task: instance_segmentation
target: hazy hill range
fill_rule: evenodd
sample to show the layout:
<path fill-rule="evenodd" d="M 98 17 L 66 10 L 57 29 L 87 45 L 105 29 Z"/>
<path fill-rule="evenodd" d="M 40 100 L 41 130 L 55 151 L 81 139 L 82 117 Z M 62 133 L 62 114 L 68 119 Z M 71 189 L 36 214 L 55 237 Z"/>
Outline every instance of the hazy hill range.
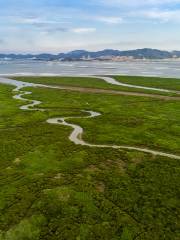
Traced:
<path fill-rule="evenodd" d="M 52 54 L 45 53 L 39 54 L 0 54 L 0 59 L 24 60 L 29 59 L 41 60 L 45 61 L 56 60 L 70 61 L 81 60 L 88 60 L 97 59 L 102 60 L 113 57 L 131 57 L 135 59 L 159 59 L 176 58 L 180 58 L 180 51 L 164 51 L 155 49 L 145 48 L 144 49 L 140 49 L 123 51 L 110 49 L 107 49 L 100 51 L 93 52 L 84 50 L 77 50 L 66 53 Z"/>

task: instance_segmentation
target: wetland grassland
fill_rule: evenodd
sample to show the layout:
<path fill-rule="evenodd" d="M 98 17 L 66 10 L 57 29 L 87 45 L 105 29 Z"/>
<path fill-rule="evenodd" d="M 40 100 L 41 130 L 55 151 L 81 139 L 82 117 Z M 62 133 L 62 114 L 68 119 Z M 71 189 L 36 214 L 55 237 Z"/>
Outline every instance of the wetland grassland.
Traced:
<path fill-rule="evenodd" d="M 100 148 L 76 145 L 68 139 L 72 129 L 66 126 L 48 124 L 45 120 L 55 117 L 76 117 L 88 115 L 81 110 L 100 112 L 100 116 L 93 118 L 71 118 L 68 122 L 81 126 L 84 131 L 82 138 L 88 142 L 94 144 L 125 145 L 151 149 L 180 156 L 180 100 L 170 99 L 162 99 L 140 96 L 123 96 L 107 93 L 91 93 L 66 90 L 28 87 L 23 89 L 33 93 L 24 97 L 30 100 L 34 99 L 42 102 L 38 107 L 46 111 L 24 111 L 18 108 L 26 103 L 19 100 L 12 99 L 12 86 L 0 84 L 0 222 L 0 240 L 92 240 L 96 239 L 111 240 L 160 240 L 178 240 L 180 236 L 179 227 L 179 200 L 180 160 L 134 151 L 109 148 Z M 19 80 L 48 84 L 89 87 L 94 88 L 111 88 L 109 84 L 92 79 L 85 81 L 81 79 L 55 78 L 21 78 Z M 146 86 L 169 88 L 165 80 L 161 82 L 151 79 L 151 83 Z M 179 91 L 180 83 L 176 83 L 171 89 Z M 113 85 L 113 89 L 123 91 L 123 87 Z M 128 88 L 124 91 L 135 91 Z"/>

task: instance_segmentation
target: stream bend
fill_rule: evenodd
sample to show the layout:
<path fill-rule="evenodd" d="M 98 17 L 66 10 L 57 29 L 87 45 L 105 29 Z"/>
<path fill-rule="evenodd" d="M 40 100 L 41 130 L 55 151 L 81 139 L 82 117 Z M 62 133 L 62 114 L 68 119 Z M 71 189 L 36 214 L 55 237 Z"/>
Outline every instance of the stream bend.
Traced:
<path fill-rule="evenodd" d="M 82 117 L 60 117 L 47 119 L 46 123 L 52 124 L 56 124 L 71 127 L 73 130 L 69 137 L 70 141 L 77 145 L 81 145 L 90 147 L 105 148 L 121 149 L 128 150 L 133 150 L 141 152 L 148 153 L 153 155 L 166 157 L 180 160 L 180 156 L 172 154 L 161 152 L 162 151 L 151 150 L 147 148 L 136 147 L 119 145 L 105 145 L 91 144 L 87 142 L 85 142 L 82 138 L 83 132 L 83 128 L 78 125 L 74 124 L 68 123 L 68 120 L 76 118 L 94 118 L 100 116 L 101 114 L 97 112 L 91 111 L 87 111 L 83 110 L 83 112 L 85 112 L 89 114 L 88 116 Z M 12 97 L 15 99 L 31 102 L 20 107 L 21 110 L 38 111 L 45 111 L 45 109 L 37 108 L 33 108 L 43 102 L 35 100 L 31 100 L 24 98 L 25 95 L 29 95 L 33 92 L 25 91 L 20 90 L 25 87 L 40 87 L 44 86 L 48 87 L 49 86 L 39 84 L 27 83 L 10 79 L 0 78 L 0 83 L 4 83 L 14 85 L 17 87 L 12 91 L 18 93 Z M 104 78 L 103 76 L 102 79 Z"/>

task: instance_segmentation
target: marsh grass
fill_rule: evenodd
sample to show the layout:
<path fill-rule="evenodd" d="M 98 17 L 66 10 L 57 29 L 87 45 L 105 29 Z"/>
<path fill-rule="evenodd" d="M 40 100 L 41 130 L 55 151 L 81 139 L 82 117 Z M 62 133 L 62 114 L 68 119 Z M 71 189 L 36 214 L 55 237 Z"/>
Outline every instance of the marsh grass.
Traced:
<path fill-rule="evenodd" d="M 83 94 L 64 91 L 41 89 L 30 89 L 34 93 L 28 97 L 44 101 L 40 107 L 46 108 L 47 112 L 20 111 L 18 108 L 22 102 L 11 99 L 12 87 L 0 85 L 0 187 L 0 240 L 57 240 L 64 239 L 73 240 L 86 239 L 91 240 L 98 239 L 109 240 L 156 239 L 179 239 L 178 224 L 179 207 L 178 200 L 178 193 L 180 177 L 179 171 L 180 167 L 179 161 L 162 157 L 155 157 L 151 155 L 137 152 L 76 146 L 67 139 L 72 129 L 63 126 L 46 124 L 45 120 L 49 117 L 62 116 L 83 116 L 82 109 L 101 111 L 102 116 L 96 119 L 74 119 L 70 121 L 81 125 L 85 130 L 84 139 L 94 143 L 121 143 L 142 145 L 179 153 L 179 136 L 178 132 L 179 126 L 179 102 L 154 101 L 150 99 L 110 96 L 102 94 Z"/>
<path fill-rule="evenodd" d="M 46 84 L 53 85 L 81 87 L 94 88 L 95 88 L 124 91 L 130 92 L 149 93 L 163 95 L 174 96 L 177 94 L 173 93 L 169 93 L 158 91 L 132 88 L 123 86 L 114 85 L 107 83 L 101 79 L 96 78 L 80 77 L 13 77 L 13 79 L 15 79 L 27 82 Z M 148 87 L 161 88 L 173 90 L 180 90 L 180 80 L 178 79 L 154 78 L 147 77 L 143 77 L 117 76 L 112 76 L 112 78 L 113 78 L 120 82 L 135 85 L 145 86 Z"/>

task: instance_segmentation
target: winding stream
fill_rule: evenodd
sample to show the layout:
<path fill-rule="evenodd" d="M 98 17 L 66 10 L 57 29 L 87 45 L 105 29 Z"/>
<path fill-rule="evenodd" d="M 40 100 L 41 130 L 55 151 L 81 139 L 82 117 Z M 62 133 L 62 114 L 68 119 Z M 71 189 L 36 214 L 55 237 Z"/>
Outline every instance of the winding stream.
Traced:
<path fill-rule="evenodd" d="M 112 78 L 113 77 L 99 76 L 95 76 L 93 77 L 98 78 L 103 80 L 110 84 L 115 85 L 127 87 L 132 88 L 139 89 L 150 90 L 162 92 L 169 93 L 173 93 L 180 94 L 180 91 L 171 90 L 159 88 L 148 87 L 135 85 L 130 84 L 126 84 L 118 81 Z M 92 77 L 94 76 L 89 76 Z"/>
<path fill-rule="evenodd" d="M 97 112 L 90 111 L 86 111 L 82 110 L 90 115 L 83 117 L 67 117 L 51 118 L 47 120 L 47 123 L 52 124 L 57 124 L 71 127 L 73 130 L 69 137 L 69 140 L 73 142 L 73 143 L 77 145 L 81 145 L 90 147 L 107 148 L 122 149 L 140 151 L 140 152 L 149 153 L 153 155 L 166 157 L 180 160 L 180 156 L 172 154 L 165 153 L 160 151 L 152 150 L 145 148 L 128 146 L 118 145 L 105 145 L 91 144 L 87 142 L 85 142 L 82 138 L 83 132 L 83 128 L 75 124 L 68 123 L 68 120 L 76 118 L 94 118 L 100 116 L 101 114 Z M 35 100 L 30 100 L 23 97 L 23 96 L 31 94 L 31 92 L 26 91 L 22 91 L 22 88 L 27 87 L 40 87 L 57 88 L 61 89 L 61 88 L 54 86 L 56 87 L 46 85 L 29 83 L 0 77 L 0 83 L 8 84 L 16 86 L 16 88 L 12 91 L 18 92 L 17 94 L 12 97 L 15 99 L 26 101 L 31 102 L 29 103 L 20 107 L 21 110 L 46 111 L 43 109 L 37 108 L 33 108 L 43 102 Z M 107 77 L 98 77 L 114 85 L 116 81 L 111 78 Z M 114 83 L 110 82 L 111 80 L 115 81 Z M 152 91 L 152 88 L 145 88 L 146 89 L 151 89 Z M 138 86 L 139 88 L 143 88 L 143 87 Z M 171 90 L 165 90 L 166 91 L 170 91 L 171 93 Z M 162 88 L 161 91 L 164 91 Z"/>

